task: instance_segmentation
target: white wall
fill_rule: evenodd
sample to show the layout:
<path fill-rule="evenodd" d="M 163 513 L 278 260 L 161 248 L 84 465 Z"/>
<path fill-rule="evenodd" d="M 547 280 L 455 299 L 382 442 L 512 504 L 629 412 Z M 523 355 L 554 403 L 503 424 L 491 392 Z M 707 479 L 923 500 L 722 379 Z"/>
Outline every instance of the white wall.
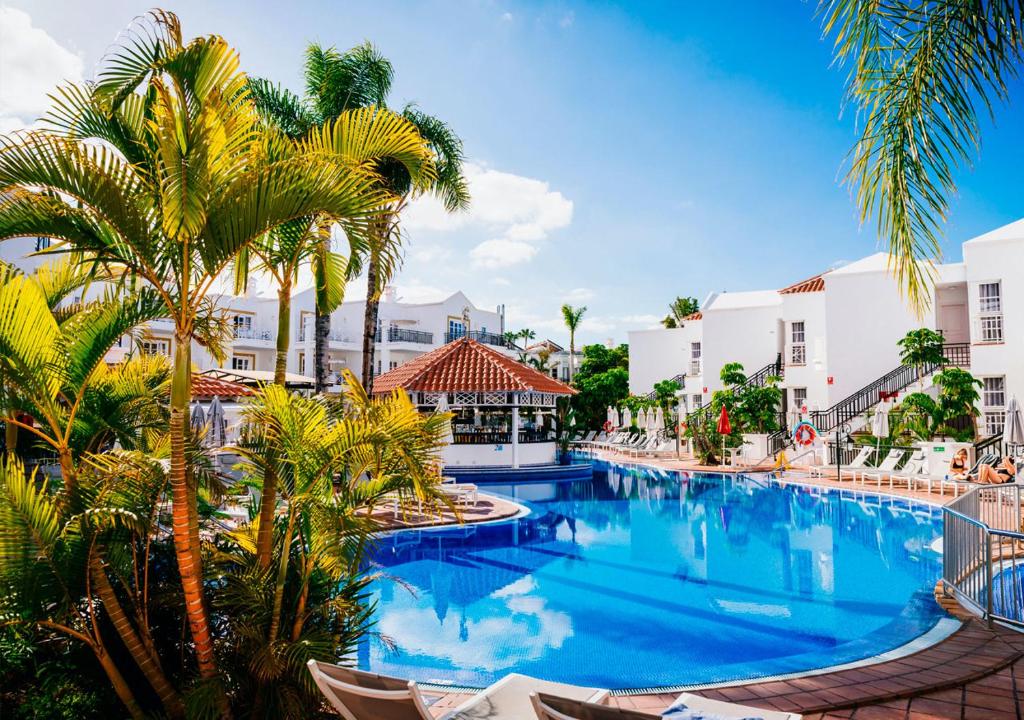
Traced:
<path fill-rule="evenodd" d="M 652 392 L 655 383 L 671 378 L 681 373 L 688 373 L 690 367 L 691 351 L 691 342 L 702 342 L 701 321 L 690 321 L 680 328 L 664 328 L 630 331 L 628 337 L 630 355 L 629 370 L 629 389 L 631 394 L 640 395 Z M 686 393 L 701 391 L 687 387 Z"/>
<path fill-rule="evenodd" d="M 511 467 L 513 464 L 511 443 L 501 444 L 454 444 L 446 446 L 441 453 L 445 465 L 456 466 L 504 466 Z M 555 462 L 557 445 L 553 442 L 547 443 L 519 443 L 519 465 L 548 464 Z"/>
<path fill-rule="evenodd" d="M 727 295 L 716 297 L 711 307 L 703 311 L 703 349 L 704 363 L 703 382 L 708 391 L 704 401 L 709 402 L 710 393 L 723 388 L 719 375 L 722 368 L 726 363 L 737 362 L 742 364 L 746 373 L 750 375 L 766 365 L 775 361 L 782 348 L 781 325 L 782 306 L 781 297 L 776 294 L 776 300 L 770 304 L 722 309 L 714 308 Z"/>
<path fill-rule="evenodd" d="M 828 352 L 826 332 L 826 296 L 823 292 L 797 293 L 782 295 L 784 328 L 784 343 L 785 379 L 783 385 L 787 394 L 788 406 L 793 408 L 792 388 L 807 388 L 807 406 L 809 410 L 824 409 L 830 405 L 827 381 L 828 373 Z M 803 321 L 805 330 L 806 362 L 803 366 L 792 364 L 792 323 Z"/>

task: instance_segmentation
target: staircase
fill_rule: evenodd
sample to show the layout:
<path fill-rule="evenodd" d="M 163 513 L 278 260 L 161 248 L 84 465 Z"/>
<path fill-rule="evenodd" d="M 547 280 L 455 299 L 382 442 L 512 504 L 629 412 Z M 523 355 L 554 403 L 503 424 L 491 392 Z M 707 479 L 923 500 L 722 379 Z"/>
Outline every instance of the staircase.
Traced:
<path fill-rule="evenodd" d="M 850 422 L 880 402 L 883 395 L 893 397 L 917 381 L 947 367 L 970 367 L 970 345 L 965 343 L 944 345 L 944 358 L 942 363 L 928 363 L 922 366 L 901 365 L 882 376 L 825 410 L 810 412 L 809 419 L 821 435 Z M 791 429 L 785 427 L 768 437 L 768 450 L 774 454 L 791 444 L 789 434 Z"/>
<path fill-rule="evenodd" d="M 680 373 L 668 380 L 678 383 L 681 389 L 685 387 L 685 382 L 686 374 Z M 647 400 L 652 401 L 656 400 L 657 396 L 657 392 L 653 390 L 644 396 Z"/>
<path fill-rule="evenodd" d="M 781 352 L 774 362 L 762 367 L 752 375 L 747 377 L 746 381 L 736 389 L 751 387 L 762 387 L 766 385 L 769 378 L 784 378 L 784 367 Z M 711 407 L 710 403 L 690 413 L 685 420 L 690 427 L 695 423 L 702 423 L 707 421 L 711 413 Z"/>

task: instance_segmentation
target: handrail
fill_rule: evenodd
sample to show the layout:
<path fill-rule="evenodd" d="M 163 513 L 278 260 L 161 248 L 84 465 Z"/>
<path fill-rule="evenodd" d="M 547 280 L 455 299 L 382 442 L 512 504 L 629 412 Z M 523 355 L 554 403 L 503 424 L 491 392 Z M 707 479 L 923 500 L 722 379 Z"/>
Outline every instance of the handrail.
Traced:
<path fill-rule="evenodd" d="M 1024 599 L 1021 595 L 1020 578 L 1024 569 L 1024 558 L 1019 544 L 1024 538 L 1022 530 L 1022 485 L 1013 484 L 975 487 L 943 508 L 943 564 L 942 585 L 945 593 L 951 593 L 965 606 L 981 615 L 991 625 L 994 619 L 1024 629 Z"/>
<path fill-rule="evenodd" d="M 761 368 L 745 380 L 738 388 L 755 387 L 761 387 L 765 385 L 768 378 L 773 377 L 784 378 L 785 366 L 780 352 L 775 361 Z M 688 414 L 686 420 L 687 424 L 692 426 L 694 422 L 705 422 L 712 412 L 710 403 Z"/>
<path fill-rule="evenodd" d="M 685 382 L 686 374 L 678 374 L 667 380 L 676 382 L 680 385 L 680 389 L 685 389 Z M 644 396 L 648 400 L 655 400 L 657 396 L 657 390 L 653 390 Z"/>

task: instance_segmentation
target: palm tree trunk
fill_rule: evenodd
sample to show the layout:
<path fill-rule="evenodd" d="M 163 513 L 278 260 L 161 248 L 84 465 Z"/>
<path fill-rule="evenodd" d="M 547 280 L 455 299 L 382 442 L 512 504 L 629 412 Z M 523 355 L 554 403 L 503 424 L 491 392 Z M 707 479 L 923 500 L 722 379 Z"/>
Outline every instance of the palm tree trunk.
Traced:
<path fill-rule="evenodd" d="M 134 720 L 143 720 L 147 717 L 135 698 L 129 685 L 104 648 L 94 645 L 92 649 L 119 698 L 126 707 Z"/>
<path fill-rule="evenodd" d="M 256 550 L 258 562 L 261 568 L 267 568 L 272 560 L 274 515 L 276 510 L 276 485 L 277 478 L 272 459 L 268 458 L 267 469 L 264 475 L 260 501 L 260 508 Z M 289 344 L 290 322 L 290 282 L 285 282 L 279 290 L 279 310 L 274 383 L 283 387 L 285 383 L 286 363 Z"/>
<path fill-rule="evenodd" d="M 12 453 L 16 450 L 18 437 L 18 427 L 9 421 L 5 425 L 5 448 L 8 453 Z"/>
<path fill-rule="evenodd" d="M 572 383 L 574 375 L 575 348 L 574 335 L 574 331 L 570 330 L 570 347 L 569 362 L 568 364 L 569 368 L 568 379 L 570 384 Z"/>
<path fill-rule="evenodd" d="M 172 378 L 170 420 L 171 462 L 170 482 L 172 495 L 173 541 L 185 602 L 185 609 L 193 640 L 200 675 L 205 679 L 213 678 L 217 675 L 208 615 L 203 596 L 202 560 L 199 553 L 198 518 L 194 502 L 194 493 L 190 491 L 186 460 L 186 433 L 189 420 L 188 409 L 191 396 L 190 378 L 191 366 L 191 338 L 188 332 L 177 331 L 175 338 L 175 355 Z"/>
<path fill-rule="evenodd" d="M 159 697 L 169 716 L 177 718 L 185 717 L 185 710 L 181 698 L 168 680 L 161 667 L 158 658 L 142 640 L 124 611 L 111 585 L 98 555 L 94 554 L 90 560 L 90 570 L 94 587 L 110 620 L 126 648 L 153 689 Z"/>
<path fill-rule="evenodd" d="M 315 301 L 315 339 L 314 344 L 315 392 L 320 393 L 325 392 L 328 385 L 329 357 L 330 313 L 324 313 L 319 303 Z M 318 229 L 325 254 L 330 251 L 330 225 L 320 221 Z M 315 298 L 319 293 L 314 293 Z"/>
<path fill-rule="evenodd" d="M 273 644 L 277 637 L 281 621 L 281 613 L 286 582 L 288 566 L 290 557 L 290 546 L 295 524 L 296 511 L 294 507 L 290 506 L 288 512 L 288 522 L 284 537 L 275 590 L 271 621 L 268 633 L 268 643 Z"/>
<path fill-rule="evenodd" d="M 367 291 L 365 307 L 362 352 L 362 381 L 364 388 L 368 393 L 372 392 L 372 388 L 374 372 L 374 360 L 377 324 L 379 309 L 379 294 L 377 286 L 380 272 L 379 263 L 376 253 L 371 252 L 367 267 Z"/>

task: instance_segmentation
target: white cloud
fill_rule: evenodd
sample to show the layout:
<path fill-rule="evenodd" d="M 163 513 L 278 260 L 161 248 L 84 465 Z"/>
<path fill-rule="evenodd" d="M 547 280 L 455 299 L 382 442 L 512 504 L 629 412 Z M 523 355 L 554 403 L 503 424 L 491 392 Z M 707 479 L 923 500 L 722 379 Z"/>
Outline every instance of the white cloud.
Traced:
<path fill-rule="evenodd" d="M 501 239 L 492 239 L 480 243 L 469 252 L 475 266 L 487 268 L 494 268 L 507 267 L 530 261 L 538 251 L 536 247 L 528 243 L 517 240 Z"/>
<path fill-rule="evenodd" d="M 572 219 L 573 203 L 557 191 L 552 190 L 547 182 L 496 170 L 474 163 L 466 163 L 465 170 L 471 197 L 470 208 L 466 212 L 448 213 L 436 198 L 424 196 L 412 203 L 403 216 L 403 228 L 408 231 L 451 232 L 459 229 L 489 234 L 493 239 L 481 243 L 470 253 L 476 264 L 486 267 L 501 267 L 528 261 L 536 254 L 538 244 L 546 239 L 551 232 L 569 225 Z"/>
<path fill-rule="evenodd" d="M 49 108 L 51 102 L 47 96 L 59 85 L 69 81 L 78 82 L 82 81 L 83 65 L 81 58 L 65 48 L 43 30 L 33 26 L 31 17 L 25 12 L 9 7 L 0 7 L 0 132 L 8 132 L 27 127 Z"/>
<path fill-rule="evenodd" d="M 562 299 L 566 302 L 573 303 L 578 303 L 585 302 L 593 298 L 595 294 L 590 288 L 575 288 L 562 295 Z"/>

